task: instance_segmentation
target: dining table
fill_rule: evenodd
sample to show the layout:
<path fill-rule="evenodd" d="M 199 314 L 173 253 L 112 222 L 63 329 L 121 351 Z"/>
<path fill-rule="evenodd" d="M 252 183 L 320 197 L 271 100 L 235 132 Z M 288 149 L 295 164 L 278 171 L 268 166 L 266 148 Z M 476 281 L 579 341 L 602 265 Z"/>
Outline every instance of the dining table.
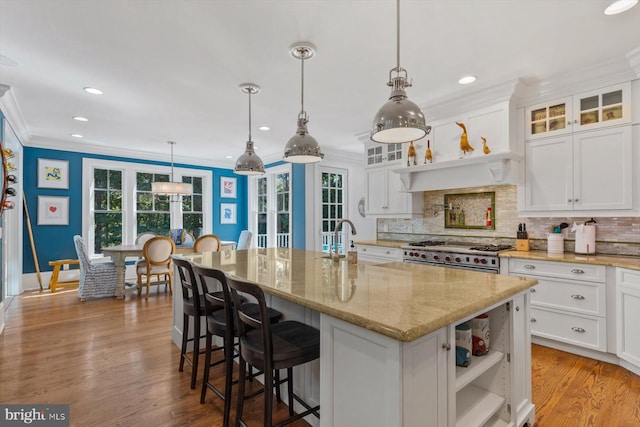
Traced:
<path fill-rule="evenodd" d="M 139 258 L 143 257 L 143 249 L 144 245 L 128 244 L 130 245 L 120 245 L 101 248 L 102 253 L 106 256 L 110 256 L 117 270 L 118 280 L 116 284 L 115 298 L 119 299 L 124 299 L 126 289 L 125 285 L 126 265 L 126 259 L 129 257 L 135 257 Z M 181 254 L 187 254 L 195 252 L 193 243 L 189 245 L 176 245 L 176 253 Z M 235 250 L 236 241 L 221 241 L 221 249 L 231 250 Z M 131 289 L 137 289 L 137 286 L 132 286 Z"/>

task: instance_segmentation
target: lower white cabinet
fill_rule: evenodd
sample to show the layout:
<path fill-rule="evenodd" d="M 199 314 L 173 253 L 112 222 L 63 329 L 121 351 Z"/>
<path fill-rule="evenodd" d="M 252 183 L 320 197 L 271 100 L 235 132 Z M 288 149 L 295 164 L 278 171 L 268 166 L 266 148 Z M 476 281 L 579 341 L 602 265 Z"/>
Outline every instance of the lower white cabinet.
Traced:
<path fill-rule="evenodd" d="M 509 263 L 509 274 L 536 278 L 540 283 L 530 290 L 531 302 L 531 331 L 533 335 L 602 352 L 607 352 L 606 271 L 606 267 L 601 265 L 546 261 L 510 258 Z"/>
<path fill-rule="evenodd" d="M 640 334 L 636 328 L 640 319 L 640 271 L 618 268 L 617 273 L 616 299 L 617 317 L 616 321 L 617 331 L 617 355 L 622 359 L 640 368 Z"/>
<path fill-rule="evenodd" d="M 374 263 L 382 263 L 398 261 L 398 262 L 402 262 L 403 256 L 403 250 L 399 248 L 371 245 L 366 245 L 358 244 L 356 249 L 358 256 L 358 260 Z"/>

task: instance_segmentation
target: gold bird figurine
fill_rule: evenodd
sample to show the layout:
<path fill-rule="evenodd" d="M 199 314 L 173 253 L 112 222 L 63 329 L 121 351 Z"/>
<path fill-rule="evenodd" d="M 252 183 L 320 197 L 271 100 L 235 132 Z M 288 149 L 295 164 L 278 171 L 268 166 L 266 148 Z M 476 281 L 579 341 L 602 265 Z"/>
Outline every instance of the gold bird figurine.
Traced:
<path fill-rule="evenodd" d="M 492 151 L 490 149 L 486 144 L 486 138 L 482 137 L 481 138 L 483 145 L 483 150 L 484 154 L 488 154 Z"/>
<path fill-rule="evenodd" d="M 413 165 L 417 165 L 416 158 L 416 151 L 412 140 L 410 143 L 410 145 L 408 151 L 407 162 L 407 166 L 410 166 L 411 160 L 413 157 Z"/>
<path fill-rule="evenodd" d="M 432 153 L 430 147 L 430 140 L 428 140 L 427 143 L 427 148 L 425 154 L 425 164 L 427 163 L 431 163 L 432 161 Z"/>
<path fill-rule="evenodd" d="M 468 141 L 467 132 L 466 128 L 464 124 L 459 122 L 454 122 L 463 129 L 463 132 L 460 138 L 460 147 L 461 151 L 466 154 L 469 151 L 474 151 L 474 148 L 470 145 Z"/>

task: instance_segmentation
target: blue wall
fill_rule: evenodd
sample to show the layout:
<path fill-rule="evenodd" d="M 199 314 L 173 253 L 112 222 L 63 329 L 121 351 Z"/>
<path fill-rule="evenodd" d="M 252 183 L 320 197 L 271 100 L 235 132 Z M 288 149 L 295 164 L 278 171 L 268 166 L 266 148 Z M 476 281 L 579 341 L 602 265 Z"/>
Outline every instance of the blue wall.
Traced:
<path fill-rule="evenodd" d="M 170 163 L 91 154 L 38 148 L 24 147 L 23 186 L 31 221 L 40 269 L 44 271 L 52 270 L 48 265 L 49 260 L 77 258 L 72 239 L 73 234 L 82 234 L 82 198 L 82 158 L 89 158 L 170 166 Z M 237 240 L 241 231 L 247 228 L 247 177 L 235 175 L 232 170 L 182 164 L 175 164 L 175 166 L 195 169 L 212 171 L 212 194 L 213 232 L 223 240 Z M 38 196 L 69 196 L 69 226 L 37 226 L 37 202 Z M 37 188 L 37 166 L 38 158 L 42 158 L 69 161 L 69 190 Z M 220 199 L 220 179 L 222 177 L 237 177 L 237 199 Z M 233 203 L 237 203 L 237 224 L 220 225 L 220 203 Z M 23 263 L 23 273 L 34 273 L 35 269 L 26 224 L 24 228 Z"/>

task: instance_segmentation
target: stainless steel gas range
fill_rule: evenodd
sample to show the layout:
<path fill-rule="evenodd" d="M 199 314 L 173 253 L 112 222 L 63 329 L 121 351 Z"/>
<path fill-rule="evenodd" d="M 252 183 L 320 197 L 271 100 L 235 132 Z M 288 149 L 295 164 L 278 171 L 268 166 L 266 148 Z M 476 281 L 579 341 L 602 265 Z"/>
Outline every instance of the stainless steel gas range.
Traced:
<path fill-rule="evenodd" d="M 500 269 L 500 260 L 498 256 L 499 251 L 510 249 L 513 246 L 505 245 L 473 245 L 469 246 L 461 245 L 448 245 L 441 241 L 422 241 L 420 242 L 413 242 L 401 248 L 404 250 L 403 258 L 404 262 L 432 265 L 478 271 L 498 274 Z"/>

